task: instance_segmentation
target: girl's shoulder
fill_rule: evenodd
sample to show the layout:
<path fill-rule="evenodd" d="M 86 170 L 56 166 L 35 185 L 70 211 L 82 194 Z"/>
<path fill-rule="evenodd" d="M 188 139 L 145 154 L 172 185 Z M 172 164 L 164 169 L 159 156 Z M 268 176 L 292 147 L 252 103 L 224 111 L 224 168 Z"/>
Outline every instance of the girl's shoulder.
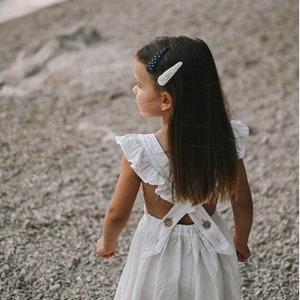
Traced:
<path fill-rule="evenodd" d="M 122 136 L 117 136 L 115 139 L 117 144 L 119 144 L 122 150 L 124 155 L 131 165 L 131 167 L 141 179 L 144 182 L 157 186 L 156 193 L 164 199 L 168 199 L 168 195 L 170 194 L 169 187 L 166 183 L 166 178 L 168 178 L 169 171 L 169 160 L 158 141 L 154 133 L 152 134 L 129 134 Z"/>
<path fill-rule="evenodd" d="M 127 135 L 120 136 L 116 136 L 115 139 L 116 143 L 120 145 L 127 159 L 138 154 L 142 151 L 146 151 L 148 147 L 152 145 L 155 137 L 154 134 L 125 134 Z"/>
<path fill-rule="evenodd" d="M 165 163 L 167 158 L 165 154 L 154 133 L 149 134 L 128 134 L 121 136 L 117 136 L 115 139 L 117 144 L 119 144 L 123 152 L 127 159 L 131 162 L 137 162 L 142 163 L 149 160 L 153 161 L 154 164 L 157 164 L 157 160 Z M 162 165 L 159 163 L 160 167 Z"/>
<path fill-rule="evenodd" d="M 137 133 L 139 134 L 126 134 L 122 136 L 116 136 L 115 139 L 118 144 L 120 144 L 128 142 L 136 142 L 140 143 L 144 140 L 148 138 L 150 138 L 148 137 L 154 134 L 141 134 Z"/>

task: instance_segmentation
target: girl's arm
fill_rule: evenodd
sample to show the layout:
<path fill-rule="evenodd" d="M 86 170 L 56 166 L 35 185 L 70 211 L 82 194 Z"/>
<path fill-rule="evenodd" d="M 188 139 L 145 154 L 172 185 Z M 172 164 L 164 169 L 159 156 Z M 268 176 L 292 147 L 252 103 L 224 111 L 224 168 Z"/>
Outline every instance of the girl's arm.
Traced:
<path fill-rule="evenodd" d="M 242 158 L 238 161 L 239 167 L 239 181 L 237 193 L 236 195 L 232 197 L 231 202 L 233 211 L 234 221 L 234 231 L 233 238 L 239 261 L 242 262 L 246 261 L 250 255 L 250 251 L 248 247 L 248 240 L 252 224 L 253 216 L 253 205 L 252 198 L 244 165 Z"/>
<path fill-rule="evenodd" d="M 117 242 L 120 234 L 123 229 L 127 223 L 131 213 L 140 185 L 141 180 L 140 179 L 130 166 L 130 164 L 127 159 L 123 155 L 122 159 L 120 175 L 117 183 L 115 189 L 114 193 L 106 211 L 104 222 L 103 231 L 103 235 L 101 239 L 97 241 L 97 254 L 102 257 L 108 258 L 114 255 L 114 251 L 117 246 Z"/>

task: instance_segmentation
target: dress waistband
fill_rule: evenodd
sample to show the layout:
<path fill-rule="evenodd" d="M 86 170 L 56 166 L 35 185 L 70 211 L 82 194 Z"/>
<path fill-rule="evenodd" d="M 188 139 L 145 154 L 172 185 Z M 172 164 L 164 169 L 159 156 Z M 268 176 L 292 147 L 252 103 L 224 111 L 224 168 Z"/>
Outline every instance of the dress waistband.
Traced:
<path fill-rule="evenodd" d="M 160 253 L 163 249 L 172 231 L 175 226 L 197 227 L 200 237 L 204 239 L 214 248 L 217 253 L 228 255 L 232 255 L 235 254 L 235 250 L 226 238 L 213 219 L 206 211 L 203 206 L 193 206 L 187 203 L 178 203 L 173 206 L 163 219 L 155 219 L 158 221 L 154 230 L 143 250 L 142 257 L 145 258 Z M 188 214 L 194 223 L 193 225 L 184 225 L 178 224 L 179 220 L 186 214 Z"/>

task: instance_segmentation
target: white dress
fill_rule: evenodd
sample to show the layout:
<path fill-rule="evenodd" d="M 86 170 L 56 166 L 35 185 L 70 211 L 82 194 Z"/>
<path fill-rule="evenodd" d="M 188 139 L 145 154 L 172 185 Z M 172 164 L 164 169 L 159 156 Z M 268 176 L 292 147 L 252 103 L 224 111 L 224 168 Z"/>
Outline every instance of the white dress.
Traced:
<path fill-rule="evenodd" d="M 233 300 L 240 299 L 240 276 L 236 253 L 229 230 L 217 212 L 210 217 L 202 205 L 192 206 L 188 203 L 174 204 L 174 206 L 163 219 L 158 219 L 145 212 L 139 223 L 130 248 L 127 259 L 115 296 L 114 300 L 223 300 Z M 116 141 L 121 147 L 132 168 L 143 181 L 156 186 L 156 194 L 167 201 L 172 202 L 171 195 L 171 185 L 167 184 L 168 172 L 168 158 L 156 138 L 154 134 L 130 134 L 120 137 L 116 137 Z M 240 138 L 248 135 L 249 129 L 240 121 L 231 121 L 236 143 L 239 159 L 245 155 L 245 148 Z M 192 225 L 176 224 L 187 213 L 195 224 Z"/>

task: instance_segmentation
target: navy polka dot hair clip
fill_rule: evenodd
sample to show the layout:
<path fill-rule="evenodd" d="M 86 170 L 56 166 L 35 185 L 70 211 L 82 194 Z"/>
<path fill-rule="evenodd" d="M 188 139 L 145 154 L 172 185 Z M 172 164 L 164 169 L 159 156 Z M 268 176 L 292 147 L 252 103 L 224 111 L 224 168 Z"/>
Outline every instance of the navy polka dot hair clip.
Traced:
<path fill-rule="evenodd" d="M 147 65 L 146 69 L 148 73 L 153 73 L 155 69 L 157 64 L 161 59 L 164 55 L 169 49 L 168 47 L 164 47 L 151 58 Z"/>

